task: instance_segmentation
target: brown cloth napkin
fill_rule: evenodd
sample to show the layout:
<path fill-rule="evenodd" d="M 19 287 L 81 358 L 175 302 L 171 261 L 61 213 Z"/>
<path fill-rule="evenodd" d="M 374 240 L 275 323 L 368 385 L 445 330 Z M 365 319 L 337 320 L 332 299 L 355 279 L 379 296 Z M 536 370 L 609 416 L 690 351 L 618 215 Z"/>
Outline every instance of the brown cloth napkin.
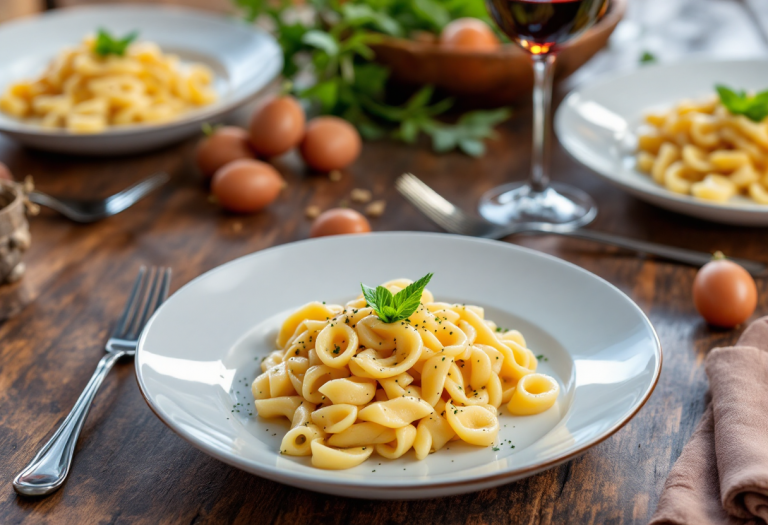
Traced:
<path fill-rule="evenodd" d="M 763 317 L 752 323 L 741 336 L 736 346 L 713 349 L 706 358 L 705 367 L 709 379 L 711 400 L 701 421 L 669 475 L 650 525 L 675 524 L 683 525 L 760 524 L 768 523 L 768 317 Z"/>

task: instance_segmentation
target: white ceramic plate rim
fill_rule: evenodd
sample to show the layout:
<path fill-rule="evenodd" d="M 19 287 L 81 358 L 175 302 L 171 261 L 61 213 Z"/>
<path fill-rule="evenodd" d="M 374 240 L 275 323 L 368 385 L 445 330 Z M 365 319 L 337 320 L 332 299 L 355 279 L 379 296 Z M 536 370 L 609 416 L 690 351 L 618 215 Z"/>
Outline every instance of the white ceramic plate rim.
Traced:
<path fill-rule="evenodd" d="M 646 185 L 633 178 L 619 179 L 612 170 L 601 164 L 593 163 L 590 157 L 580 154 L 571 137 L 577 135 L 576 131 L 570 128 L 564 121 L 565 111 L 570 109 L 570 103 L 576 98 L 581 96 L 584 91 L 603 87 L 616 81 L 633 77 L 647 70 L 658 69 L 672 70 L 682 64 L 697 67 L 714 67 L 718 65 L 737 63 L 746 66 L 768 68 L 768 60 L 756 59 L 715 60 L 696 58 L 680 63 L 674 62 L 648 65 L 636 70 L 607 76 L 598 81 L 581 86 L 570 92 L 562 102 L 555 117 L 555 130 L 559 140 L 571 157 L 583 164 L 614 185 L 628 189 L 637 194 L 649 194 L 664 200 L 673 201 L 687 207 L 691 206 L 708 209 L 715 213 L 724 211 L 745 212 L 757 214 L 768 214 L 768 205 L 755 204 L 745 198 L 737 203 L 731 201 L 724 203 L 716 203 L 673 192 L 658 184 Z M 672 106 L 677 100 L 659 100 L 658 106 Z M 641 115 L 628 115 L 628 121 L 631 127 Z"/>
<path fill-rule="evenodd" d="M 212 104 L 195 109 L 185 115 L 171 121 L 162 123 L 135 124 L 109 127 L 96 135 L 73 133 L 63 129 L 49 129 L 9 116 L 0 120 L 0 131 L 21 134 L 50 137 L 61 137 L 89 139 L 96 137 L 114 137 L 129 136 L 159 130 L 166 130 L 207 121 L 241 106 L 257 95 L 264 83 L 258 80 L 265 76 L 273 76 L 266 67 L 263 71 L 250 77 L 247 82 L 255 84 L 255 89 L 231 97 L 221 98 Z M 193 8 L 174 5 L 132 4 L 99 4 L 94 5 L 79 5 L 32 15 L 5 23 L 0 26 L 0 32 L 6 29 L 28 26 L 28 31 L 34 31 L 34 27 L 39 21 L 70 17 L 74 14 L 103 12 L 108 16 L 113 16 L 117 12 L 137 12 L 146 11 L 148 16 L 159 13 L 204 19 L 209 22 L 217 22 L 230 29 L 234 26 L 244 30 L 250 30 L 256 33 L 264 33 L 261 29 L 215 13 Z M 280 55 L 278 71 L 282 68 L 282 55 Z"/>
<path fill-rule="evenodd" d="M 594 437 L 586 440 L 575 448 L 529 467 L 505 470 L 495 475 L 481 474 L 472 475 L 458 474 L 445 482 L 416 479 L 411 482 L 385 479 L 366 480 L 364 489 L 384 492 L 403 490 L 425 492 L 436 489 L 456 487 L 470 487 L 486 482 L 498 481 L 493 486 L 541 471 L 578 456 L 590 448 L 600 443 L 615 433 L 637 414 L 650 397 L 658 381 L 662 366 L 663 356 L 660 342 L 653 326 L 637 304 L 614 285 L 578 266 L 553 256 L 519 246 L 491 240 L 437 233 L 409 232 L 380 232 L 366 236 L 394 237 L 403 236 L 428 239 L 437 238 L 449 238 L 481 244 L 502 245 L 508 249 L 547 259 L 575 270 L 587 278 L 596 280 L 626 301 L 643 321 L 653 336 L 655 366 L 651 379 L 632 407 L 610 426 Z M 321 481 L 324 485 L 336 488 L 360 489 L 359 485 L 350 484 L 348 480 L 335 479 L 332 471 L 319 471 L 315 476 L 293 471 L 288 472 L 273 466 L 245 460 L 234 452 L 218 450 L 184 429 L 176 426 L 172 420 L 155 401 L 144 380 L 140 365 L 143 348 L 157 316 L 162 313 L 163 305 L 149 321 L 140 339 L 135 359 L 136 374 L 141 393 L 151 410 L 172 430 L 198 449 L 228 464 L 266 478 L 292 484 L 289 479 L 300 480 L 305 483 Z M 229 267 L 247 258 L 257 258 L 290 245 L 306 245 L 323 243 L 325 239 L 310 239 L 273 247 L 241 257 L 217 267 L 197 277 L 180 288 L 176 294 L 192 286 L 204 277 L 227 271 Z M 451 493 L 470 492 L 471 488 Z M 361 497 L 353 492 L 348 496 Z"/>

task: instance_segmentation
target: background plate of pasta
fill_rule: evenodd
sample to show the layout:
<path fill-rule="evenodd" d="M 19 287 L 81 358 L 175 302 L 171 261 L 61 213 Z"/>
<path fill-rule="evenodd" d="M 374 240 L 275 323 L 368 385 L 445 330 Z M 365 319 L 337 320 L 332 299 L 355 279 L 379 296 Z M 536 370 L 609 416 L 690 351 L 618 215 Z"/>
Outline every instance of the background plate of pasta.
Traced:
<path fill-rule="evenodd" d="M 0 72 L 0 131 L 32 147 L 74 154 L 114 155 L 139 152 L 172 143 L 199 131 L 202 123 L 218 121 L 229 111 L 248 101 L 280 73 L 283 54 L 274 39 L 266 33 L 246 23 L 201 11 L 167 6 L 138 5 L 110 6 L 106 5 L 59 10 L 5 24 L 0 29 L 0 60 L 4 66 Z"/>
<path fill-rule="evenodd" d="M 555 127 L 561 143 L 571 155 L 609 181 L 641 199 L 669 210 L 716 222 L 754 226 L 768 226 L 768 97 L 752 100 L 752 96 L 768 89 L 768 62 L 761 60 L 701 61 L 645 66 L 631 73 L 613 77 L 575 90 L 562 102 L 555 119 Z"/>
<path fill-rule="evenodd" d="M 138 381 L 149 406 L 176 433 L 211 456 L 259 476 L 298 487 L 338 495 L 385 499 L 438 497 L 479 490 L 517 480 L 571 459 L 611 435 L 637 413 L 653 391 L 661 369 L 661 348 L 650 322 L 632 301 L 609 283 L 564 261 L 509 244 L 441 234 L 383 233 L 320 238 L 268 249 L 234 261 L 200 276 L 173 295 L 151 320 L 140 341 L 136 363 Z"/>

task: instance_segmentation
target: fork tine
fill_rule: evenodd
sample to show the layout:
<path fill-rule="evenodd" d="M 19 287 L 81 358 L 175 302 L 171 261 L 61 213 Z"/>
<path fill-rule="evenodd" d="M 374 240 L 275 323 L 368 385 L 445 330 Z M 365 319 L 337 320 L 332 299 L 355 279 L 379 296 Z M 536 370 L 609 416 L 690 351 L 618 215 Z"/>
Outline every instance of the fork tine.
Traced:
<path fill-rule="evenodd" d="M 130 329 L 126 333 L 125 338 L 131 340 L 137 339 L 145 322 L 149 312 L 157 297 L 159 289 L 160 279 L 160 270 L 156 267 L 150 267 L 148 274 L 148 284 L 144 292 L 140 306 L 136 313 L 136 316 L 130 325 Z"/>
<path fill-rule="evenodd" d="M 128 339 L 137 339 L 149 319 L 164 301 L 167 297 L 169 291 L 171 275 L 171 268 L 153 268 L 152 284 L 146 295 L 146 300 L 140 317 L 128 337 Z"/>
<path fill-rule="evenodd" d="M 147 269 L 145 266 L 141 266 L 139 272 L 132 289 L 123 312 L 116 325 L 112 335 L 113 337 L 117 337 L 123 334 L 130 323 L 128 322 L 133 319 L 132 313 L 136 304 L 139 293 L 142 286 Z"/>

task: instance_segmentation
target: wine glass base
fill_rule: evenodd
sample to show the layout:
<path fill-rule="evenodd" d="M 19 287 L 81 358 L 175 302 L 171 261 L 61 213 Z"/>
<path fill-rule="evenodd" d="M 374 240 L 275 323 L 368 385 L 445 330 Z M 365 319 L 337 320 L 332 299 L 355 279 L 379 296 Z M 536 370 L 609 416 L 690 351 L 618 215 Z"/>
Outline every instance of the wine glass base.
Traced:
<path fill-rule="evenodd" d="M 537 229 L 555 231 L 571 231 L 589 223 L 597 216 L 597 207 L 590 196 L 577 188 L 561 183 L 551 183 L 544 191 L 536 191 L 526 182 L 517 182 L 503 185 L 486 192 L 481 198 L 479 206 L 479 213 L 489 221 L 502 225 L 525 224 Z"/>

